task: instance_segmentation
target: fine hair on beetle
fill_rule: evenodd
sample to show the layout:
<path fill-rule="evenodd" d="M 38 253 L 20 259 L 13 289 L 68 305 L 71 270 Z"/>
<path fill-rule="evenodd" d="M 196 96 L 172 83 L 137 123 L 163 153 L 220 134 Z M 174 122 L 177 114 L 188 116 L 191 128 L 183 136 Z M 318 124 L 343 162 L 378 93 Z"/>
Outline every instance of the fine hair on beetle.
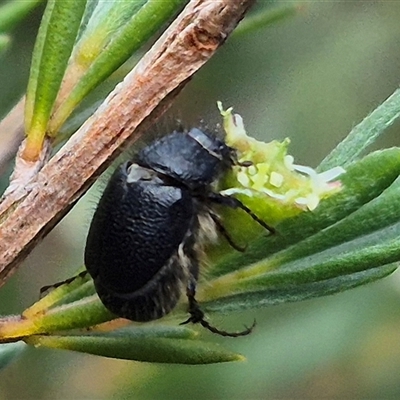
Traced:
<path fill-rule="evenodd" d="M 239 332 L 227 332 L 210 325 L 196 299 L 196 288 L 199 275 L 204 242 L 216 240 L 217 232 L 224 237 L 232 247 L 239 251 L 245 251 L 233 241 L 215 210 L 216 205 L 242 210 L 272 234 L 275 230 L 261 220 L 246 206 L 233 196 L 224 195 L 214 190 L 215 185 L 223 174 L 235 165 L 248 166 L 252 163 L 239 163 L 237 152 L 214 134 L 198 128 L 187 130 L 181 128 L 146 145 L 128 161 L 119 166 L 112 175 L 99 201 L 90 226 L 85 247 L 85 264 L 87 271 L 93 279 L 97 294 L 106 308 L 117 316 L 139 322 L 144 322 L 159 319 L 173 310 L 185 290 L 187 295 L 189 318 L 181 324 L 198 323 L 210 331 L 223 336 L 235 337 L 250 334 L 255 324 Z"/>

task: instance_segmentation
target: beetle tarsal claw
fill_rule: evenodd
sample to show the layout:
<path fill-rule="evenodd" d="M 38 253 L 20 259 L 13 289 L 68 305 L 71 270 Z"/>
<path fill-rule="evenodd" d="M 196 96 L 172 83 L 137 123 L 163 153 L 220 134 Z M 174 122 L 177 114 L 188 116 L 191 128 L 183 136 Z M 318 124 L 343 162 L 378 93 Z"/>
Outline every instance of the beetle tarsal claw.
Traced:
<path fill-rule="evenodd" d="M 188 318 L 188 319 L 180 323 L 179 325 L 184 325 L 189 323 L 192 322 L 191 317 Z"/>
<path fill-rule="evenodd" d="M 211 325 L 206 321 L 204 319 L 200 321 L 199 321 L 203 327 L 207 329 L 213 333 L 226 337 L 236 337 L 245 336 L 251 333 L 256 325 L 256 321 L 254 320 L 253 324 L 249 327 L 245 326 L 245 330 L 236 332 L 229 332 L 221 330 Z"/>

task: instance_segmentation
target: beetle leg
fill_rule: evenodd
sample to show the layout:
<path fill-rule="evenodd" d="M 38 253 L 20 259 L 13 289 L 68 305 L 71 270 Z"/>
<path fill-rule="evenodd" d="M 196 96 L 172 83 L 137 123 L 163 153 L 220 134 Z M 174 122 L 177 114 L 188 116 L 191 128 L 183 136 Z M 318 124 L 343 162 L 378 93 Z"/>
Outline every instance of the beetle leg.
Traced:
<path fill-rule="evenodd" d="M 41 298 L 48 294 L 49 292 L 50 291 L 55 289 L 65 284 L 69 284 L 79 278 L 84 278 L 88 273 L 87 269 L 75 276 L 59 282 L 52 284 L 53 285 L 43 286 L 40 290 L 40 298 Z"/>
<path fill-rule="evenodd" d="M 215 327 L 210 325 L 208 322 L 203 319 L 199 321 L 202 326 L 207 329 L 213 333 L 226 337 L 236 337 L 245 336 L 251 333 L 256 325 L 256 320 L 253 321 L 252 325 L 248 328 L 245 324 L 245 328 L 243 331 L 233 332 L 228 332 L 220 330 Z"/>
<path fill-rule="evenodd" d="M 235 243 L 234 241 L 222 223 L 220 219 L 217 214 L 213 213 L 212 211 L 208 211 L 210 216 L 214 222 L 218 230 L 225 238 L 231 247 L 236 250 L 240 252 L 245 252 L 246 248 L 246 246 L 241 246 Z"/>
<path fill-rule="evenodd" d="M 189 304 L 188 309 L 190 316 L 187 320 L 179 324 L 182 325 L 187 324 L 191 322 L 196 323 L 200 322 L 204 317 L 204 313 L 200 308 L 196 299 L 195 300 L 196 288 L 196 281 L 191 274 L 186 290 L 186 295 L 188 299 Z"/>
<path fill-rule="evenodd" d="M 260 219 L 257 215 L 252 212 L 252 210 L 245 205 L 238 199 L 234 197 L 229 196 L 225 196 L 219 193 L 212 192 L 208 194 L 208 199 L 212 202 L 232 208 L 239 208 L 246 212 L 250 217 L 260 225 L 267 230 L 272 234 L 276 234 L 276 229 L 270 226 Z"/>
<path fill-rule="evenodd" d="M 248 161 L 239 162 L 238 160 L 235 164 L 235 165 L 243 167 L 247 167 L 246 168 L 251 166 L 254 165 L 253 162 L 248 160 Z"/>
<path fill-rule="evenodd" d="M 187 294 L 189 305 L 188 309 L 190 316 L 187 320 L 181 323 L 180 325 L 191 323 L 200 323 L 203 327 L 207 329 L 211 332 L 225 337 L 235 337 L 244 336 L 250 334 L 256 325 L 255 319 L 253 323 L 249 328 L 245 326 L 245 330 L 237 332 L 229 332 L 221 330 L 209 324 L 204 318 L 204 313 L 201 309 L 195 297 L 195 291 L 196 283 L 191 279 L 188 284 L 187 290 Z"/>

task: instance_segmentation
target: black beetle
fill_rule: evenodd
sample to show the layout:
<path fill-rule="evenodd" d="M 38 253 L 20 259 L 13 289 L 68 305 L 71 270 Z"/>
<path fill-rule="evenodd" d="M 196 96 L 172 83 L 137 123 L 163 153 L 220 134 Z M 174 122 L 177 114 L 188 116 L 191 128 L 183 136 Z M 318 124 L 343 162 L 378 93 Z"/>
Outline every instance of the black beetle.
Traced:
<path fill-rule="evenodd" d="M 214 210 L 212 205 L 219 204 L 234 208 L 241 208 L 266 229 L 275 232 L 236 198 L 223 195 L 214 191 L 212 186 L 224 172 L 238 163 L 236 151 L 221 140 L 196 128 L 186 132 L 175 132 L 155 141 L 141 150 L 132 161 L 124 163 L 113 174 L 99 202 L 91 223 L 85 249 L 85 265 L 94 282 L 97 293 L 105 307 L 117 316 L 140 322 L 155 320 L 167 314 L 176 306 L 182 292 L 185 288 L 189 304 L 188 310 L 191 316 L 184 323 L 198 323 L 216 334 L 235 337 L 250 333 L 254 325 L 241 332 L 230 333 L 217 329 L 204 320 L 204 315 L 195 298 L 196 286 L 199 273 L 199 257 L 205 237 L 216 237 L 217 230 L 224 235 L 230 244 L 237 249 L 241 250 L 230 238 Z"/>
<path fill-rule="evenodd" d="M 272 230 L 260 220 L 236 198 L 224 196 L 212 190 L 212 184 L 236 162 L 236 152 L 221 140 L 194 127 L 188 132 L 175 132 L 155 141 L 140 151 L 132 162 L 125 163 L 114 172 L 100 200 L 89 230 L 85 251 L 85 265 L 94 282 L 98 294 L 105 307 L 118 316 L 135 321 L 150 321 L 163 317 L 175 307 L 185 287 L 188 299 L 190 317 L 186 322 L 200 323 L 213 332 L 228 336 L 237 336 L 250 333 L 251 327 L 240 333 L 230 333 L 218 330 L 207 323 L 195 299 L 196 284 L 199 273 L 199 257 L 202 241 L 199 237 L 205 230 L 209 233 L 218 229 L 233 244 L 211 206 L 216 203 L 243 209 L 267 229 Z"/>

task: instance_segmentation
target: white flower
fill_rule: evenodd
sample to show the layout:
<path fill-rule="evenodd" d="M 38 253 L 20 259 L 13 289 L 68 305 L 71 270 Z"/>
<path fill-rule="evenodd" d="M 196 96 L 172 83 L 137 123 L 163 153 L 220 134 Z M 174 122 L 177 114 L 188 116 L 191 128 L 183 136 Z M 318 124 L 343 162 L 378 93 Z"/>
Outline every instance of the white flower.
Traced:
<path fill-rule="evenodd" d="M 287 154 L 287 148 L 291 140 L 287 139 L 282 142 L 274 141 L 267 144 L 247 136 L 242 117 L 232 112 L 232 107 L 225 111 L 219 101 L 218 106 L 223 118 L 223 123 L 226 134 L 226 141 L 228 145 L 238 150 L 240 162 L 247 161 L 252 163 L 249 167 L 235 166 L 230 177 L 226 180 L 227 186 L 220 192 L 227 195 L 237 194 L 251 198 L 257 198 L 261 201 L 272 201 L 286 207 L 296 208 L 300 210 L 313 210 L 319 205 L 320 201 L 341 189 L 341 183 L 336 179 L 346 171 L 339 166 L 324 172 L 319 173 L 310 167 L 295 164 L 293 156 Z"/>

